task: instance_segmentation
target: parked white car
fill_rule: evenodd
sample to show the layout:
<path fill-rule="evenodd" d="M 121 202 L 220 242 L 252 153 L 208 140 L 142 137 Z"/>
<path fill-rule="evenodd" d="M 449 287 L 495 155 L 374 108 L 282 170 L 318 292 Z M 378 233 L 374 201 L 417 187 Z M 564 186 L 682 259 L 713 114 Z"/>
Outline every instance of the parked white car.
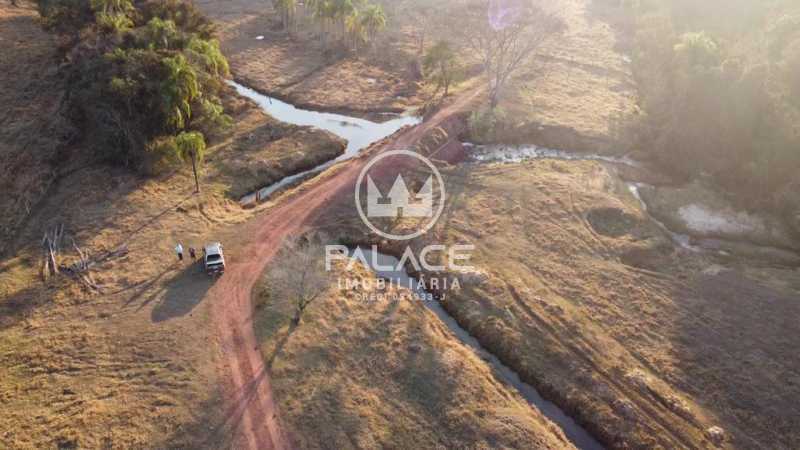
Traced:
<path fill-rule="evenodd" d="M 206 273 L 212 276 L 218 276 L 223 274 L 225 270 L 225 261 L 223 253 L 223 247 L 221 243 L 215 242 L 216 243 L 211 243 L 205 246 L 203 252 L 203 262 Z"/>

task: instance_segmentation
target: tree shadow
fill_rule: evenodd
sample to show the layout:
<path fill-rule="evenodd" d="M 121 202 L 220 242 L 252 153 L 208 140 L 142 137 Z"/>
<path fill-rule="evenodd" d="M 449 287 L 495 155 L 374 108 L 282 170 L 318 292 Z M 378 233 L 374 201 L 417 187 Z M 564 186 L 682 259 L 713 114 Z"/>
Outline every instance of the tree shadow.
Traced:
<path fill-rule="evenodd" d="M 37 308 L 43 305 L 49 301 L 48 291 L 49 289 L 46 285 L 30 287 L 19 291 L 3 299 L 0 299 L 0 332 L 13 327 L 20 322 L 24 320 Z"/>
<path fill-rule="evenodd" d="M 124 306 L 128 306 L 141 298 L 152 286 L 156 284 L 168 273 L 173 269 L 171 267 L 167 267 L 160 273 L 154 277 L 128 287 L 109 293 L 108 295 L 116 295 L 131 290 L 137 290 L 125 301 Z M 146 304 L 150 302 L 146 302 L 139 306 L 140 308 Z"/>
<path fill-rule="evenodd" d="M 163 293 L 163 299 L 152 309 L 151 320 L 156 323 L 166 321 L 184 316 L 191 313 L 201 302 L 205 298 L 208 291 L 214 284 L 214 280 L 201 271 L 199 263 L 193 263 L 185 267 L 178 276 L 169 281 L 163 289 L 154 293 L 146 300 L 145 305 Z"/>

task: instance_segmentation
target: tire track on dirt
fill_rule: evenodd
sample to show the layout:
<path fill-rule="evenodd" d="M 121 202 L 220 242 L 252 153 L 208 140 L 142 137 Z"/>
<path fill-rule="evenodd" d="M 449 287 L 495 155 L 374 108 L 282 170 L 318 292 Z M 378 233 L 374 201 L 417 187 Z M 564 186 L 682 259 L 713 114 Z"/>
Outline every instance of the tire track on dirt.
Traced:
<path fill-rule="evenodd" d="M 291 441 L 281 428 L 266 366 L 260 353 L 252 324 L 253 307 L 251 300 L 252 289 L 285 238 L 303 231 L 333 199 L 352 191 L 358 174 L 367 162 L 367 158 L 355 158 L 339 165 L 341 170 L 327 178 L 321 179 L 307 189 L 290 192 L 277 199 L 274 206 L 248 224 L 243 225 L 238 234 L 242 239 L 241 252 L 230 259 L 226 273 L 209 291 L 208 297 L 212 304 L 212 316 L 222 354 L 220 360 L 220 370 L 226 383 L 223 389 L 229 412 L 226 422 L 230 423 L 231 443 L 233 448 L 264 449 L 292 449 Z M 403 130 L 376 152 L 409 147 L 418 141 L 428 132 L 462 110 L 483 91 L 475 90 L 464 94 L 451 104 L 435 114 L 428 120 L 414 127 Z"/>
<path fill-rule="evenodd" d="M 676 443 L 680 443 L 683 448 L 694 449 L 698 448 L 691 441 L 678 430 L 674 429 L 669 422 L 662 420 L 662 413 L 658 411 L 642 396 L 638 393 L 631 395 L 614 376 L 607 373 L 594 361 L 593 357 L 575 345 L 559 338 L 560 334 L 548 320 L 542 317 L 529 306 L 522 296 L 511 283 L 506 283 L 509 292 L 515 301 L 541 329 L 545 331 L 554 342 L 558 343 L 580 360 L 586 364 L 610 386 L 614 388 L 621 396 L 630 400 L 661 429 L 662 433 L 658 433 L 658 430 L 654 430 L 654 436 L 667 448 L 674 448 Z M 574 337 L 591 352 L 592 345 L 581 336 Z M 550 318 L 554 322 L 563 325 L 562 320 Z"/>

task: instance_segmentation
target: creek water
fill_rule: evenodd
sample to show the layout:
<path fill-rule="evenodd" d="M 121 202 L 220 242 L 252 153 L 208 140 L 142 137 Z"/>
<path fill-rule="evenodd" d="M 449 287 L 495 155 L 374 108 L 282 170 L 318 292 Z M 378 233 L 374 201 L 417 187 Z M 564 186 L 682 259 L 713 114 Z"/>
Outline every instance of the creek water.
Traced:
<path fill-rule="evenodd" d="M 323 163 L 310 169 L 285 178 L 244 197 L 240 201 L 244 204 L 252 202 L 257 198 L 262 200 L 267 198 L 276 191 L 295 182 L 309 175 L 320 172 L 338 162 L 353 158 L 363 149 L 374 143 L 392 134 L 404 126 L 415 125 L 422 121 L 419 117 L 408 115 L 391 115 L 387 121 L 379 122 L 333 113 L 315 111 L 303 109 L 277 99 L 262 94 L 254 90 L 230 80 L 229 84 L 235 88 L 238 94 L 255 101 L 265 112 L 283 122 L 303 126 L 311 126 L 328 131 L 346 140 L 347 146 L 344 153 L 336 158 Z"/>
<path fill-rule="evenodd" d="M 541 147 L 533 145 L 517 146 L 495 145 L 476 145 L 465 143 L 466 147 L 470 149 L 468 161 L 479 164 L 486 163 L 500 163 L 513 164 L 535 159 L 552 159 L 572 161 L 596 161 L 627 165 L 637 167 L 639 163 L 625 156 L 620 157 L 587 153 L 581 153 Z M 639 189 L 648 185 L 642 183 L 626 182 L 628 189 L 640 205 L 645 214 L 678 246 L 694 252 L 700 252 L 700 248 L 691 244 L 691 238 L 687 235 L 676 232 L 670 229 L 662 222 L 649 213 L 648 206 L 640 194 Z"/>
<path fill-rule="evenodd" d="M 482 347 L 476 338 L 459 325 L 455 320 L 442 306 L 438 301 L 428 301 L 432 296 L 422 289 L 405 270 L 396 270 L 399 260 L 392 256 L 378 252 L 371 248 L 363 247 L 358 247 L 362 253 L 371 270 L 379 277 L 403 287 L 410 288 L 418 298 L 430 310 L 444 323 L 456 338 L 492 367 L 495 376 L 500 380 L 520 393 L 524 399 L 562 429 L 567 438 L 579 449 L 587 450 L 603 449 L 604 447 L 561 409 L 553 403 L 544 399 L 534 387 L 522 381 L 517 373 L 503 363 L 493 354 Z M 392 266 L 394 270 L 381 270 Z"/>
<path fill-rule="evenodd" d="M 418 117 L 406 115 L 395 116 L 382 123 L 339 114 L 306 110 L 265 95 L 233 81 L 228 82 L 239 94 L 254 101 L 268 114 L 283 122 L 303 126 L 313 126 L 330 132 L 348 141 L 343 155 L 308 170 L 287 177 L 242 198 L 241 202 L 246 203 L 259 199 L 265 199 L 278 190 L 312 174 L 320 172 L 338 162 L 355 157 L 364 148 L 392 134 L 404 126 L 417 124 L 422 120 Z M 437 301 L 424 301 L 425 305 L 450 329 L 454 336 L 490 365 L 496 377 L 519 392 L 523 398 L 561 428 L 569 440 L 580 449 L 587 450 L 604 449 L 602 445 L 555 404 L 544 399 L 534 387 L 522 381 L 518 375 L 495 356 L 482 347 L 479 342 L 456 322 Z M 392 256 L 379 253 L 365 247 L 363 251 L 376 275 L 410 287 L 419 298 L 430 298 L 404 270 L 394 271 L 378 271 L 379 266 L 397 266 L 398 260 Z"/>

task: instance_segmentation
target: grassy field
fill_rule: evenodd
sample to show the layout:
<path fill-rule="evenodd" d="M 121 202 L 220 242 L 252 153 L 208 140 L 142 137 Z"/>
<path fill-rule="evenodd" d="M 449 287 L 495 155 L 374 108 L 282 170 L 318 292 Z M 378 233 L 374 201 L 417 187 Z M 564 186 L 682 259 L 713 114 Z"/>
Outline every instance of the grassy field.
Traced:
<path fill-rule="evenodd" d="M 225 103 L 236 125 L 211 145 L 201 176 L 202 194 L 195 195 L 189 166 L 152 179 L 95 163 L 83 157 L 79 147 L 62 146 L 58 114 L 59 86 L 55 72 L 54 40 L 40 30 L 32 4 L 17 8 L 0 4 L 0 78 L 0 96 L 5 106 L 0 117 L 0 171 L 3 175 L 2 261 L 0 271 L 0 448 L 108 447 L 224 447 L 224 422 L 215 339 L 210 324 L 210 307 L 201 300 L 212 283 L 193 265 L 176 263 L 172 249 L 179 240 L 186 247 L 197 247 L 255 214 L 238 206 L 238 195 L 343 152 L 343 142 L 326 133 L 282 124 L 262 114 L 252 103 L 230 96 Z M 40 276 L 42 235 L 46 229 L 63 224 L 66 236 L 63 260 L 67 265 L 77 260 L 71 240 L 93 256 L 126 244 L 130 253 L 102 264 L 93 270 L 96 292 L 63 276 L 43 283 Z"/>
<path fill-rule="evenodd" d="M 387 35 L 383 37 L 381 51 L 359 56 L 330 54 L 319 39 L 312 35 L 313 26 L 306 15 L 291 39 L 281 28 L 278 15 L 269 5 L 251 0 L 237 0 L 233 2 L 202 1 L 197 4 L 210 17 L 219 23 L 222 47 L 229 59 L 234 77 L 251 87 L 291 102 L 296 105 L 316 109 L 354 112 L 358 113 L 392 111 L 398 112 L 412 106 L 418 106 L 422 103 L 417 94 L 420 87 L 416 81 L 407 77 L 407 64 L 413 54 L 409 47 L 412 38 L 396 24 L 391 24 Z"/>
<path fill-rule="evenodd" d="M 281 124 L 232 94 L 225 101 L 236 126 L 211 144 L 201 176 L 203 194 L 196 194 L 188 167 L 152 179 L 90 162 L 68 139 L 71 129 L 57 117 L 61 97 L 53 38 L 40 30 L 32 4 L 15 9 L 2 2 L 0 18 L 0 191 L 0 364 L 0 448 L 105 447 L 226 447 L 226 428 L 236 424 L 221 406 L 217 344 L 204 297 L 211 284 L 195 267 L 175 262 L 172 250 L 178 240 L 187 248 L 223 236 L 236 245 L 237 226 L 270 205 L 245 212 L 236 200 L 245 193 L 340 153 L 344 143 L 327 133 Z M 488 276 L 487 282 L 468 286 L 445 304 L 450 313 L 488 348 L 614 448 L 710 447 L 784 449 L 799 448 L 800 363 L 795 346 L 799 320 L 800 271 L 768 262 L 690 253 L 676 248 L 647 217 L 610 168 L 593 162 L 536 161 L 515 166 L 466 166 L 445 168 L 451 202 L 441 223 L 427 238 L 447 243 L 475 243 L 474 261 Z M 295 443 L 303 447 L 436 447 L 565 447 L 559 431 L 508 388 L 494 381 L 486 364 L 460 345 L 431 313 L 414 301 L 369 304 L 332 285 L 308 310 L 299 327 L 292 329 L 286 305 L 261 298 L 255 324 L 284 421 Z M 633 108 L 635 94 L 626 55 L 629 29 L 612 1 L 562 0 L 556 8 L 568 27 L 519 74 L 500 105 L 513 120 L 500 138 L 569 149 L 615 150 L 617 116 Z M 302 104 L 327 109 L 367 112 L 423 106 L 430 91 L 408 75 L 406 63 L 415 56 L 416 19 L 409 15 L 391 25 L 384 38 L 394 44 L 381 57 L 329 58 L 310 34 L 291 40 L 278 30 L 270 5 L 250 0 L 200 3 L 217 22 L 235 76 L 256 88 Z M 40 280 L 42 232 L 61 223 L 78 245 L 95 255 L 127 244 L 128 255 L 104 263 L 95 270 L 96 292 L 65 278 Z M 340 239 L 370 241 L 357 224 L 351 198 L 321 215 L 319 225 Z M 417 4 L 407 0 L 392 7 L 395 14 Z M 74 262 L 77 254 L 67 249 L 64 260 Z M 373 276 L 360 268 L 356 276 L 367 279 Z"/>
<path fill-rule="evenodd" d="M 292 38 L 282 31 L 278 15 L 271 9 L 251 0 L 237 0 L 233 3 L 199 2 L 204 11 L 220 22 L 223 48 L 228 55 L 236 78 L 257 89 L 298 104 L 323 109 L 361 112 L 394 110 L 422 106 L 432 99 L 433 87 L 414 78 L 408 66 L 420 58 L 419 39 L 424 33 L 424 49 L 443 38 L 459 46 L 463 45 L 454 29 L 460 21 L 459 8 L 447 9 L 454 2 L 437 5 L 441 12 L 430 11 L 431 5 L 417 0 L 383 2 L 388 18 L 388 25 L 376 44 L 377 51 L 358 54 L 329 54 L 315 35 L 315 26 L 303 20 Z M 498 139 L 508 142 L 532 142 L 559 148 L 611 152 L 619 150 L 619 119 L 633 110 L 636 100 L 636 90 L 626 53 L 629 49 L 632 29 L 625 9 L 608 0 L 564 0 L 547 7 L 566 24 L 565 32 L 555 36 L 525 63 L 513 79 L 500 104 L 509 120 Z M 465 47 L 460 50 L 467 67 L 465 84 L 472 86 L 483 81 L 477 63 Z"/>
<path fill-rule="evenodd" d="M 291 301 L 268 294 L 272 279 L 265 277 L 258 299 L 255 326 L 263 354 L 270 367 L 272 385 L 288 432 L 298 448 L 519 448 L 563 449 L 572 447 L 557 428 L 507 386 L 497 381 L 487 363 L 457 341 L 444 324 L 406 289 L 390 286 L 382 290 L 370 282 L 376 276 L 359 265 L 348 272 L 341 263 L 331 275 L 329 285 L 307 309 L 298 327 L 291 325 L 294 312 Z M 350 290 L 339 287 L 337 279 L 362 279 L 366 288 Z"/>
<path fill-rule="evenodd" d="M 485 346 L 537 388 L 581 420 L 610 446 L 620 448 L 722 447 L 727 448 L 795 448 L 800 437 L 795 433 L 798 391 L 793 375 L 800 365 L 792 350 L 797 328 L 800 271 L 769 260 L 691 252 L 677 248 L 643 212 L 638 203 L 611 168 L 592 162 L 543 160 L 514 165 L 465 166 L 445 170 L 449 205 L 434 231 L 412 244 L 418 248 L 429 242 L 475 244 L 472 262 L 488 276 L 488 281 L 449 293 L 444 307 Z M 370 241 L 365 229 L 350 217 L 353 199 L 341 203 L 319 224 L 333 235 Z"/>

